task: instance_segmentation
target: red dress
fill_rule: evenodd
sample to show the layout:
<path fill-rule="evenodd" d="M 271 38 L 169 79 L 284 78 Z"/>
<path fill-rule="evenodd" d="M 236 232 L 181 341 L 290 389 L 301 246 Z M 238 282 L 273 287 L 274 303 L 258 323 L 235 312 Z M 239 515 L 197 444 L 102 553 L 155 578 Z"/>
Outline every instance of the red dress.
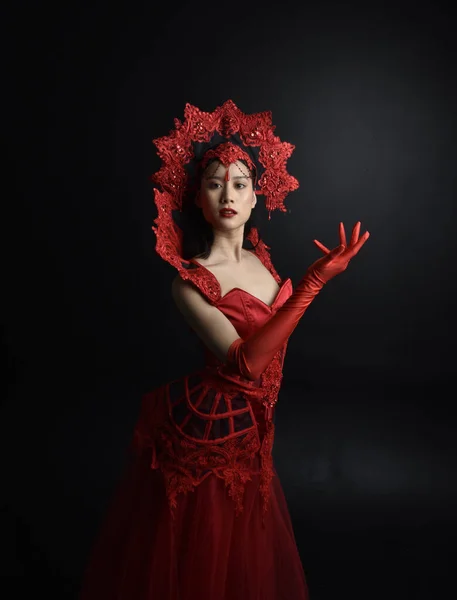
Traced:
<path fill-rule="evenodd" d="M 231 372 L 204 346 L 205 365 L 203 369 L 162 386 L 144 396 L 133 440 L 133 458 L 120 483 L 93 549 L 83 582 L 81 600 L 308 600 L 308 591 L 284 494 L 272 460 L 274 433 L 273 415 L 281 381 L 286 342 L 257 382 L 249 381 Z M 232 323 L 242 339 L 248 336 L 270 318 L 292 293 L 291 279 L 281 280 L 271 263 L 266 246 L 262 244 L 254 251 L 281 286 L 271 307 L 242 289 L 235 288 L 221 297 L 219 284 L 212 273 L 194 261 L 187 262 L 180 275 L 194 283 L 211 304 L 217 306 Z"/>

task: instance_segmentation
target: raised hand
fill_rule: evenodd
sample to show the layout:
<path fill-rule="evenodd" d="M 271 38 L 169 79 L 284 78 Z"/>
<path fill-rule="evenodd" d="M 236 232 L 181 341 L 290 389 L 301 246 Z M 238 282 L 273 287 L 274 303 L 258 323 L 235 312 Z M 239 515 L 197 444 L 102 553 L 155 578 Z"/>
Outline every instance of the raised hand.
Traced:
<path fill-rule="evenodd" d="M 228 349 L 227 358 L 227 364 L 229 368 L 233 368 L 245 378 L 255 381 L 264 371 L 271 362 L 273 358 L 289 338 L 306 310 L 323 288 L 326 282 L 346 269 L 351 258 L 358 252 L 370 235 L 366 231 L 359 240 L 360 226 L 360 221 L 354 227 L 349 245 L 347 247 L 344 225 L 340 222 L 340 245 L 331 251 L 315 239 L 315 244 L 326 254 L 310 266 L 290 297 L 285 302 L 263 326 L 257 329 L 245 339 L 237 338 Z"/>
<path fill-rule="evenodd" d="M 344 224 L 340 221 L 339 228 L 340 245 L 335 248 L 330 250 L 316 239 L 314 242 L 319 249 L 323 251 L 325 255 L 310 266 L 308 270 L 321 280 L 323 284 L 327 282 L 335 276 L 345 271 L 351 259 L 358 253 L 360 249 L 366 242 L 370 235 L 367 230 L 359 239 L 361 223 L 359 220 L 354 226 L 349 244 L 347 246 Z"/>

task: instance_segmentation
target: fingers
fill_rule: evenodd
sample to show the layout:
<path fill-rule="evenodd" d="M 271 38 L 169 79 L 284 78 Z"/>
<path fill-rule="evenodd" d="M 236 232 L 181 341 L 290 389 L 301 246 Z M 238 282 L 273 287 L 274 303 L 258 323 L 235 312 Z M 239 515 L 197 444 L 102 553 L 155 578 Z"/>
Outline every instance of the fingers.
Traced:
<path fill-rule="evenodd" d="M 349 247 L 347 244 L 345 230 L 343 222 L 339 222 L 339 230 L 340 244 L 346 252 L 349 259 L 356 255 L 365 242 L 366 242 L 370 235 L 367 230 L 359 240 L 361 226 L 361 222 L 359 220 L 354 226 L 352 232 Z M 331 251 L 327 247 L 317 240 L 313 240 L 316 246 L 325 254 L 329 254 Z"/>
<path fill-rule="evenodd" d="M 330 250 L 325 246 L 317 240 L 313 240 L 313 241 L 318 248 L 326 254 L 329 254 L 330 252 Z"/>
<path fill-rule="evenodd" d="M 356 244 L 359 239 L 359 238 L 361 223 L 362 222 L 358 221 L 353 228 L 350 243 L 350 247 L 352 247 Z"/>
<path fill-rule="evenodd" d="M 339 225 L 339 230 L 340 244 L 346 246 L 347 246 L 346 237 L 344 226 L 344 225 L 341 221 Z"/>
<path fill-rule="evenodd" d="M 346 251 L 346 247 L 345 246 L 341 244 L 335 248 L 330 252 L 330 257 L 331 255 L 332 259 L 342 254 Z"/>
<path fill-rule="evenodd" d="M 348 249 L 348 253 L 347 255 L 349 259 L 351 259 L 358 253 L 360 249 L 365 243 L 370 236 L 370 232 L 366 231 L 355 244 L 355 245 Z"/>

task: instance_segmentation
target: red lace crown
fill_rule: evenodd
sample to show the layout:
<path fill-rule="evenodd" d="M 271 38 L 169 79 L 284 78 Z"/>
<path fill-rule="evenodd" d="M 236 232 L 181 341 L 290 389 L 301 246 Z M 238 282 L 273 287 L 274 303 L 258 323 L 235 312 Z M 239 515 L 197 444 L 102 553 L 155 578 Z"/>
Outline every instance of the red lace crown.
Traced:
<path fill-rule="evenodd" d="M 265 196 L 265 204 L 271 219 L 271 211 L 278 209 L 285 213 L 284 200 L 288 193 L 298 188 L 298 181 L 287 172 L 286 164 L 296 146 L 283 141 L 273 133 L 276 127 L 272 125 L 271 111 L 249 114 L 242 113 L 232 100 L 227 100 L 223 105 L 217 108 L 211 113 L 204 112 L 189 103 L 185 106 L 184 121 L 175 118 L 175 128 L 170 131 L 169 135 L 153 140 L 162 163 L 160 169 L 150 177 L 151 181 L 159 185 L 161 189 L 154 189 L 154 198 L 158 211 L 158 216 L 154 221 L 158 227 L 152 227 L 157 237 L 157 251 L 165 259 L 173 264 L 181 246 L 182 233 L 172 216 L 172 210 L 181 210 L 183 197 L 188 188 L 192 173 L 197 171 L 197 165 L 209 150 L 225 142 L 230 142 L 238 146 L 250 156 L 259 175 L 257 193 Z"/>

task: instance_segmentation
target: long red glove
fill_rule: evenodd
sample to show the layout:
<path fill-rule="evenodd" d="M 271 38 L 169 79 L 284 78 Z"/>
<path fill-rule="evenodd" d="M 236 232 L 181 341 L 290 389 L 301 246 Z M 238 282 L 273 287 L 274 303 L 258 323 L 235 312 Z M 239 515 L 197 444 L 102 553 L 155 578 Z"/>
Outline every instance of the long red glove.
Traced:
<path fill-rule="evenodd" d="M 342 273 L 347 267 L 349 262 L 358 252 L 370 235 L 368 231 L 359 238 L 361 222 L 357 222 L 353 229 L 349 246 L 346 243 L 346 237 L 343 222 L 339 225 L 340 245 L 331 251 L 315 239 L 314 243 L 326 254 L 311 265 L 291 296 L 265 324 L 245 340 L 238 338 L 230 346 L 227 357 L 227 365 L 234 369 L 247 379 L 254 380 L 258 379 L 278 351 L 288 339 L 306 310 L 325 284 L 336 275 Z"/>

